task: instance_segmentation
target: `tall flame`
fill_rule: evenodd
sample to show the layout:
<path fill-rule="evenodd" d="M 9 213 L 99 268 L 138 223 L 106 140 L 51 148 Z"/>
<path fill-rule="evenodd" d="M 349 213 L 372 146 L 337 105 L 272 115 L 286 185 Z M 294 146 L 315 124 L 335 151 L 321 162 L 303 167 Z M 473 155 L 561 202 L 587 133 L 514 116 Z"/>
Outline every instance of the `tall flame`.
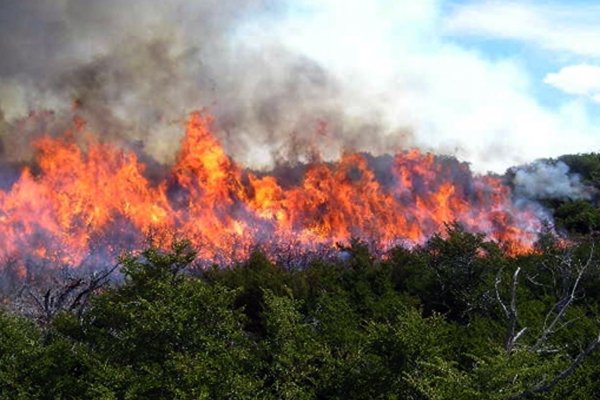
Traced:
<path fill-rule="evenodd" d="M 253 245 L 287 240 L 307 249 L 320 245 L 327 246 L 357 238 L 367 239 L 382 250 L 400 241 L 406 244 L 420 244 L 451 221 L 461 222 L 468 230 L 484 232 L 490 239 L 509 243 L 515 252 L 529 251 L 542 224 L 533 209 L 520 207 L 513 202 L 510 189 L 498 178 L 472 175 L 465 164 L 412 150 L 398 153 L 383 172 L 387 178 L 383 180 L 364 154 L 346 153 L 336 162 L 316 161 L 307 165 L 301 178 L 292 184 L 275 175 L 260 175 L 243 170 L 229 157 L 211 132 L 211 116 L 197 112 L 190 115 L 179 154 L 167 178 L 153 184 L 145 175 L 145 166 L 134 153 L 100 141 L 85 133 L 85 125 L 79 122 L 73 130 L 60 138 L 42 137 L 33 144 L 37 150 L 35 172 L 26 167 L 10 189 L 0 192 L 0 258 L 26 257 L 37 262 L 49 262 L 58 265 L 77 265 L 92 253 L 99 251 L 114 255 L 125 244 L 130 247 L 138 246 L 151 232 L 169 232 L 189 238 L 200 250 L 200 258 L 230 261 L 244 257 Z"/>

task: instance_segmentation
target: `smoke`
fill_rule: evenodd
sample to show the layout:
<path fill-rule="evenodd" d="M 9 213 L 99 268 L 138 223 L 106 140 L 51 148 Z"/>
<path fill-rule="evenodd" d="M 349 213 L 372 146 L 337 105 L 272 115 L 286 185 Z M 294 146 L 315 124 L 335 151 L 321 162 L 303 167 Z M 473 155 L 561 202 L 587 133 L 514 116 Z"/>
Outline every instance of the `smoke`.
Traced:
<path fill-rule="evenodd" d="M 269 167 L 278 162 L 302 160 L 308 152 L 317 150 L 326 157 L 334 157 L 346 148 L 379 151 L 401 148 L 411 144 L 411 137 L 406 129 L 386 125 L 377 109 L 369 107 L 353 107 L 349 90 L 321 65 L 284 45 L 270 30 L 270 22 L 286 13 L 286 2 L 271 0 L 217 0 L 156 2 L 148 0 L 119 1 L 45 0 L 6 1 L 0 13 L 0 92 L 0 134 L 3 144 L 5 161 L 23 161 L 31 157 L 27 145 L 34 135 L 61 133 L 74 115 L 85 118 L 89 129 L 103 139 L 139 148 L 160 162 L 171 162 L 182 134 L 182 121 L 193 109 L 206 108 L 215 116 L 217 133 L 229 153 L 244 164 L 256 167 Z M 241 28 L 249 21 L 264 27 L 260 34 L 246 34 Z M 32 110 L 49 110 L 53 112 L 28 115 Z"/>
<path fill-rule="evenodd" d="M 579 175 L 570 173 L 569 168 L 564 162 L 537 161 L 537 162 L 521 167 L 516 168 L 511 171 L 513 175 L 513 184 L 516 195 L 530 199 L 543 200 L 565 200 L 590 199 L 593 193 L 593 189 L 583 184 Z"/>

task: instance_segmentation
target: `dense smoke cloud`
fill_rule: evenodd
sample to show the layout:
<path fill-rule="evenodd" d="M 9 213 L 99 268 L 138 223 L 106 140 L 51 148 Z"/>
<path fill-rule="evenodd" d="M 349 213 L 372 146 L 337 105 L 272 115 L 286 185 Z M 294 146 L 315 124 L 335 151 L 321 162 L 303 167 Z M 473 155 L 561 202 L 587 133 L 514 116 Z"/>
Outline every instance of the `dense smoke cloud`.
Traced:
<path fill-rule="evenodd" d="M 109 140 L 137 146 L 162 163 L 171 161 L 182 134 L 182 121 L 191 110 L 205 107 L 214 115 L 217 133 L 230 153 L 239 160 L 252 166 L 269 166 L 280 160 L 298 160 L 316 148 L 326 156 L 333 156 L 347 148 L 376 151 L 400 148 L 410 144 L 410 135 L 402 128 L 386 126 L 377 111 L 366 107 L 350 112 L 350 92 L 325 69 L 307 57 L 290 50 L 268 31 L 269 22 L 286 12 L 285 2 L 270 0 L 219 0 L 154 2 L 147 0 L 122 1 L 26 0 L 5 2 L 0 13 L 0 89 L 0 127 L 4 148 L 4 159 L 11 161 L 27 160 L 29 153 L 27 144 L 33 134 L 62 132 L 74 111 L 86 120 L 90 130 Z M 250 21 L 264 21 L 265 32 L 254 37 L 242 35 L 239 27 Z M 36 115 L 33 122 L 22 120 L 31 110 L 52 110 L 53 114 Z"/>

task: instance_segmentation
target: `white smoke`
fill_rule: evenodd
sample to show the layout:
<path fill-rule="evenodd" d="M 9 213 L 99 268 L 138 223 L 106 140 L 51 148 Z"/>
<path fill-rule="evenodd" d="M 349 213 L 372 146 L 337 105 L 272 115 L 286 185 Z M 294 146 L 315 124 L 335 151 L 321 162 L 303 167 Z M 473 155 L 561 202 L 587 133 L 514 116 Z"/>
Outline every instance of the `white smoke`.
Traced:
<path fill-rule="evenodd" d="M 561 161 L 556 162 L 544 161 L 537 161 L 537 162 L 521 167 L 516 168 L 511 171 L 514 173 L 513 182 L 515 194 L 520 197 L 525 197 L 529 199 L 544 200 L 567 200 L 590 199 L 594 189 L 585 185 L 581 180 L 579 175 L 570 173 L 568 165 Z"/>

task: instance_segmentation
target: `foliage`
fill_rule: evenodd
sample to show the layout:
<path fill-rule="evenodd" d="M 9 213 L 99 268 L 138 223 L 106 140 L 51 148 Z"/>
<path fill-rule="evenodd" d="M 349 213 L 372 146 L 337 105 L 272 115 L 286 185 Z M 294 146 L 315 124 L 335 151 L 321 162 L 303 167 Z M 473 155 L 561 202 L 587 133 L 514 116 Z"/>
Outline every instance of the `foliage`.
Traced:
<path fill-rule="evenodd" d="M 600 208 L 594 206 L 587 201 L 581 200 L 577 200 L 573 201 L 565 202 L 556 207 L 555 211 L 555 215 L 558 227 L 566 230 L 571 233 L 587 234 L 600 231 Z"/>
<path fill-rule="evenodd" d="M 419 249 L 393 248 L 383 259 L 370 255 L 368 247 L 357 240 L 343 248 L 340 259 L 315 260 L 303 269 L 282 268 L 257 251 L 244 263 L 226 268 L 190 270 L 196 255 L 187 242 L 177 242 L 167 251 L 155 248 L 121 258 L 122 280 L 93 293 L 83 314 L 66 308 L 42 323 L 0 310 L 0 398 L 19 399 L 481 399 L 543 398 L 560 400 L 593 398 L 599 389 L 600 355 L 593 350 L 599 327 L 600 277 L 598 247 L 592 237 L 565 247 L 545 237 L 534 254 L 511 257 L 480 235 L 468 233 L 458 225 L 451 225 Z"/>
<path fill-rule="evenodd" d="M 559 160 L 564 162 L 568 165 L 571 172 L 578 174 L 582 178 L 584 183 L 600 189 L 600 153 L 586 153 L 588 154 L 565 155 L 560 157 Z"/>
<path fill-rule="evenodd" d="M 546 201 L 546 205 L 553 211 L 557 228 L 571 234 L 584 235 L 600 231 L 600 209 L 598 206 L 600 199 L 600 153 L 588 153 L 582 154 L 565 155 L 558 158 L 558 161 L 562 161 L 569 167 L 570 173 L 575 174 L 581 178 L 582 184 L 589 188 L 590 199 L 567 199 L 559 200 L 557 199 Z"/>

